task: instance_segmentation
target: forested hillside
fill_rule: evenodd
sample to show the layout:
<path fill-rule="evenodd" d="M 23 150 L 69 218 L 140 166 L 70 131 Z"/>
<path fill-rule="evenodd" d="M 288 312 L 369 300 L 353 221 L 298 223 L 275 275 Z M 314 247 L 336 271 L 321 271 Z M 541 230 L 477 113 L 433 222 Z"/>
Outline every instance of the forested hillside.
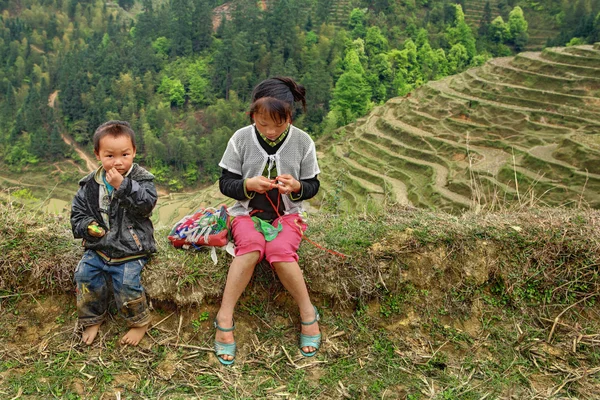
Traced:
<path fill-rule="evenodd" d="M 0 5 L 0 153 L 3 167 L 15 172 L 66 157 L 78 158 L 60 135 L 66 135 L 89 151 L 92 131 L 107 118 L 130 120 L 139 136 L 138 160 L 155 172 L 159 183 L 174 190 L 204 182 L 213 182 L 218 174 L 217 164 L 230 134 L 249 121 L 245 113 L 251 88 L 262 79 L 274 75 L 292 75 L 308 88 L 308 113 L 297 115 L 297 123 L 316 137 L 351 122 L 392 97 L 405 95 L 423 83 L 462 71 L 493 56 L 510 55 L 528 44 L 528 15 L 543 15 L 564 28 L 557 40 L 595 41 L 599 32 L 598 1 L 581 0 L 567 6 L 553 0 L 536 2 L 492 1 L 478 23 L 464 17 L 477 8 L 471 3 L 427 0 L 409 1 L 302 1 L 298 0 L 260 1 L 173 0 L 164 2 L 122 0 L 118 2 L 53 0 L 1 0 Z M 572 21 L 587 21 L 581 27 Z"/>

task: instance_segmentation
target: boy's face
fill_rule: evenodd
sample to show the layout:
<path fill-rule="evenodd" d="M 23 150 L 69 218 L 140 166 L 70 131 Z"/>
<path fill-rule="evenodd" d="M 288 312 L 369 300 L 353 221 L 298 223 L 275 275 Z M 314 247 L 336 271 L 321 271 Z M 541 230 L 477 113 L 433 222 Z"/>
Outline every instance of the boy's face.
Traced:
<path fill-rule="evenodd" d="M 120 135 L 116 137 L 111 135 L 105 135 L 99 142 L 99 149 L 97 153 L 95 153 L 97 160 L 101 162 L 104 170 L 109 172 L 113 167 L 122 175 L 126 174 L 130 169 L 136 154 L 136 151 L 130 139 L 127 135 Z"/>
<path fill-rule="evenodd" d="M 262 112 L 258 112 L 253 115 L 254 121 L 259 132 L 269 139 L 274 140 L 278 138 L 287 128 L 287 125 L 291 122 L 289 118 L 279 121 L 273 120 L 269 113 Z"/>

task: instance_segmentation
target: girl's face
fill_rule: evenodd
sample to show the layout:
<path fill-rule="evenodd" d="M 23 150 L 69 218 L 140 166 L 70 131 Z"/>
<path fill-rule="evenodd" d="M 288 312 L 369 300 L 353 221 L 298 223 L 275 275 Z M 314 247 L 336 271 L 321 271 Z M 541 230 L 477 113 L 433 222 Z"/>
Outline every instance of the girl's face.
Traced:
<path fill-rule="evenodd" d="M 270 114 L 263 112 L 258 112 L 253 115 L 254 121 L 259 132 L 270 140 L 276 140 L 287 128 L 291 121 L 289 117 L 284 120 L 279 121 L 273 120 Z"/>

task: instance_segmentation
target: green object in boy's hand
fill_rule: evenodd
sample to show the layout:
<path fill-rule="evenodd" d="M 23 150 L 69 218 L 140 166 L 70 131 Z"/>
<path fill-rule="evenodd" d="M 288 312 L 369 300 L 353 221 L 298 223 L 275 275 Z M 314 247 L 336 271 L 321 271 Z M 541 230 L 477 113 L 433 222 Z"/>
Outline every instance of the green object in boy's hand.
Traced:
<path fill-rule="evenodd" d="M 101 234 L 103 233 L 103 229 L 100 226 L 96 225 L 90 225 L 89 224 L 88 229 L 97 234 Z"/>

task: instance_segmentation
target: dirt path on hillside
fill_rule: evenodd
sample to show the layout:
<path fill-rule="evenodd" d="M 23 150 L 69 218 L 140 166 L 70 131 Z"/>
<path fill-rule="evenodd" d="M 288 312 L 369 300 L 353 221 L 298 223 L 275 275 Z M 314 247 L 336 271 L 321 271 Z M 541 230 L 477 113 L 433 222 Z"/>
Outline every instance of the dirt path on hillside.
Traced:
<path fill-rule="evenodd" d="M 80 172 L 84 173 L 88 173 L 96 170 L 98 163 L 91 158 L 69 137 L 65 133 L 61 132 L 61 137 L 64 142 L 68 145 L 72 147 L 80 157 L 80 158 L 84 160 L 86 164 L 87 171 L 85 171 L 78 166 Z M 55 101 L 59 91 L 57 90 L 50 94 L 48 101 L 48 106 L 54 109 Z"/>
<path fill-rule="evenodd" d="M 97 168 L 97 162 L 95 162 L 81 149 L 79 147 L 72 139 L 68 137 L 63 133 L 61 133 L 61 137 L 66 144 L 73 147 L 77 154 L 84 160 L 86 164 L 87 172 L 94 172 Z"/>
<path fill-rule="evenodd" d="M 38 184 L 30 184 L 10 178 L 0 175 L 0 180 L 6 181 L 6 182 L 20 186 L 36 187 L 40 187 L 39 186 Z"/>
<path fill-rule="evenodd" d="M 30 48 L 36 52 L 40 54 L 45 54 L 45 51 L 36 46 L 37 45 L 30 44 Z"/>
<path fill-rule="evenodd" d="M 70 159 L 69 158 L 68 162 L 77 168 L 80 173 L 84 174 L 88 173 L 83 169 L 82 169 L 80 165 L 75 162 L 74 160 Z"/>
<path fill-rule="evenodd" d="M 54 108 L 55 104 L 55 101 L 57 97 L 59 91 L 57 90 L 50 94 L 50 95 L 48 99 L 48 106 L 52 108 Z"/>

